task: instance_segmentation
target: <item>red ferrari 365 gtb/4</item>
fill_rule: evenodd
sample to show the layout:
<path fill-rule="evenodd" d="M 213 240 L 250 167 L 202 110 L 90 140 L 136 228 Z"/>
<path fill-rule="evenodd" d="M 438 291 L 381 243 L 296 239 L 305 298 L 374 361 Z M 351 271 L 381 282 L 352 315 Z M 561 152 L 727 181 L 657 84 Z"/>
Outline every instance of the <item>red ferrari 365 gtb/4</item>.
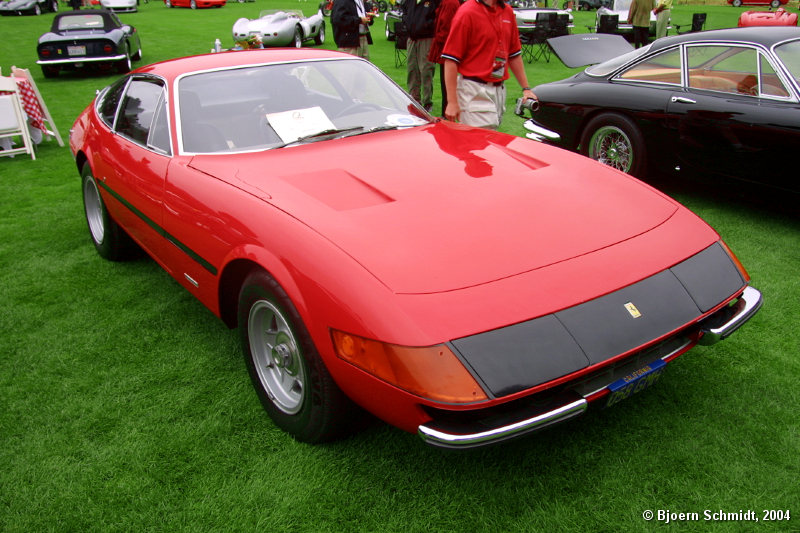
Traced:
<path fill-rule="evenodd" d="M 301 441 L 319 442 L 343 433 L 357 405 L 436 446 L 462 448 L 502 441 L 579 415 L 591 404 L 612 404 L 654 383 L 669 362 L 699 342 L 711 344 L 729 335 L 757 311 L 762 299 L 739 262 L 713 229 L 676 202 L 632 177 L 584 157 L 526 139 L 435 120 L 371 63 L 335 52 L 307 49 L 277 49 L 215 54 L 179 59 L 140 68 L 106 88 L 75 122 L 71 136 L 91 239 L 102 257 L 118 261 L 137 244 L 230 327 L 239 327 L 248 368 L 262 403 L 275 423 Z"/>

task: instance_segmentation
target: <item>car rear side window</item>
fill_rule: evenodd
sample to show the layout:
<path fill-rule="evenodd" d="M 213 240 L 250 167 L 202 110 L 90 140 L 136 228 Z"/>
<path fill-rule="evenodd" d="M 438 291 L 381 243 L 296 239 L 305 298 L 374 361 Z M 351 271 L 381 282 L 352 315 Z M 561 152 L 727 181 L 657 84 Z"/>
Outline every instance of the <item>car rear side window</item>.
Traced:
<path fill-rule="evenodd" d="M 619 75 L 619 78 L 628 81 L 638 81 L 654 83 L 661 83 L 681 85 L 681 60 L 680 49 L 677 48 L 654 56 L 636 65 Z"/>
<path fill-rule="evenodd" d="M 125 94 L 116 127 L 118 133 L 142 145 L 146 145 L 152 124 L 162 96 L 163 88 L 159 80 L 145 78 L 147 79 L 132 79 Z"/>

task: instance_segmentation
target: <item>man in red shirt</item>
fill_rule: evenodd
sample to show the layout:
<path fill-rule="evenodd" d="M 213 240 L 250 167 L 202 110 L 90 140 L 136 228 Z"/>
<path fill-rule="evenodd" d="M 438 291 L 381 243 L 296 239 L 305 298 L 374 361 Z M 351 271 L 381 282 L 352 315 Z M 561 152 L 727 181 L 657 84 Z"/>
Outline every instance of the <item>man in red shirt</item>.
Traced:
<path fill-rule="evenodd" d="M 509 69 L 523 88 L 523 98 L 528 99 L 537 99 L 529 86 L 521 54 L 521 46 L 514 11 L 502 0 L 467 0 L 458 10 L 452 23 L 450 33 L 442 53 L 445 66 L 445 78 L 447 93 L 446 119 L 476 126 L 498 129 L 505 109 L 506 92 L 504 81 L 509 78 Z"/>

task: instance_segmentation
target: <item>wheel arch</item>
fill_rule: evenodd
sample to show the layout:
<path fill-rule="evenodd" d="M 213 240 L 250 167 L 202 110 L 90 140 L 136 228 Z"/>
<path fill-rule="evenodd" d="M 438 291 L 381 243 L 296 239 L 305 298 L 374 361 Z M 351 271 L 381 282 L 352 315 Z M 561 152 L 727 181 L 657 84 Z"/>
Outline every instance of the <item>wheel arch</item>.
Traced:
<path fill-rule="evenodd" d="M 638 126 L 635 116 L 623 109 L 613 108 L 598 108 L 600 107 L 594 109 L 582 117 L 578 127 L 575 132 L 575 136 L 573 139 L 570 149 L 577 152 L 580 150 L 580 142 L 589 123 L 596 117 L 603 114 L 610 114 L 619 115 L 631 121 Z"/>
<path fill-rule="evenodd" d="M 75 155 L 74 161 L 75 160 L 78 172 L 80 174 L 85 164 L 88 163 L 89 159 L 85 152 L 83 150 L 79 150 Z"/>
<path fill-rule="evenodd" d="M 301 290 L 288 270 L 278 258 L 274 257 L 263 249 L 248 248 L 245 253 L 237 253 L 232 260 L 227 261 L 220 274 L 217 290 L 217 295 L 219 315 L 226 326 L 232 329 L 238 327 L 237 313 L 240 290 L 245 279 L 250 273 L 256 270 L 262 270 L 274 279 L 284 290 L 304 320 L 308 319 L 306 304 Z"/>

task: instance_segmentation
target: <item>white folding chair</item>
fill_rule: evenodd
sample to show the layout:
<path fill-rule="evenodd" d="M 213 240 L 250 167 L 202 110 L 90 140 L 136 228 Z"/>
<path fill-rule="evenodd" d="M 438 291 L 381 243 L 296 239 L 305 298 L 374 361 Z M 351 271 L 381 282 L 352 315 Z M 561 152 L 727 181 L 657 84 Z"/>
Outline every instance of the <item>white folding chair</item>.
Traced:
<path fill-rule="evenodd" d="M 34 146 L 29 133 L 26 117 L 22 107 L 16 82 L 13 78 L 4 77 L 0 76 L 0 143 L 4 149 L 0 151 L 0 156 L 11 156 L 23 153 L 30 154 L 31 158 L 35 160 Z M 18 137 L 22 139 L 22 146 L 18 148 L 13 148 L 12 141 Z"/>
<path fill-rule="evenodd" d="M 13 66 L 11 68 L 12 72 L 10 76 L 26 80 L 30 85 L 32 87 L 44 116 L 44 122 L 47 128 L 44 133 L 55 138 L 60 146 L 64 146 L 64 142 L 49 111 L 39 90 L 29 70 L 30 69 L 20 68 Z"/>

